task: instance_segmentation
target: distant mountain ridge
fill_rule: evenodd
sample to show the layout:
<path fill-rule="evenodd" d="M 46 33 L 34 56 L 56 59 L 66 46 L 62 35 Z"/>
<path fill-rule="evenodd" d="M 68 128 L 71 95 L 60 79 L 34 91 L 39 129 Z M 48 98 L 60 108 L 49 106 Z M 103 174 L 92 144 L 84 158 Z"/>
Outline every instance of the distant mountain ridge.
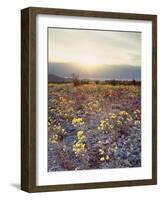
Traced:
<path fill-rule="evenodd" d="M 58 76 L 53 74 L 49 74 L 48 77 L 48 81 L 49 83 L 56 82 L 54 83 L 62 82 L 66 82 L 67 80 L 65 78 L 61 77 Z"/>
<path fill-rule="evenodd" d="M 141 81 L 141 67 L 137 66 L 123 65 L 105 65 L 107 64 L 101 65 L 97 65 L 90 69 L 87 68 L 87 70 L 79 64 L 73 63 L 50 63 L 48 64 L 49 70 L 49 75 L 52 75 L 60 77 L 58 78 L 67 77 L 71 77 L 72 73 L 75 73 L 80 75 L 78 76 L 82 79 L 109 80 L 114 80 L 112 79 L 121 80 L 133 80 L 133 79 Z"/>

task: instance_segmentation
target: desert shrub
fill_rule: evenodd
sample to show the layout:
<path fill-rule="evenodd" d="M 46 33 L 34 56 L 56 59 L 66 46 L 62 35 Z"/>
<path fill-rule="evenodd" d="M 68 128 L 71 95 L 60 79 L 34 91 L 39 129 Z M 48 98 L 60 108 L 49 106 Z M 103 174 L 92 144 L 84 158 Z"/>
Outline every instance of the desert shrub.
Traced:
<path fill-rule="evenodd" d="M 72 81 L 74 85 L 75 86 L 76 86 L 80 85 L 79 74 L 77 74 L 73 73 L 72 76 Z"/>
<path fill-rule="evenodd" d="M 115 80 L 106 80 L 105 82 L 106 84 L 110 84 L 114 86 L 117 85 L 117 81 Z"/>
<path fill-rule="evenodd" d="M 101 82 L 98 80 L 96 80 L 95 83 L 98 84 Z"/>
<path fill-rule="evenodd" d="M 80 83 L 81 85 L 85 84 L 89 84 L 89 80 L 81 80 Z"/>

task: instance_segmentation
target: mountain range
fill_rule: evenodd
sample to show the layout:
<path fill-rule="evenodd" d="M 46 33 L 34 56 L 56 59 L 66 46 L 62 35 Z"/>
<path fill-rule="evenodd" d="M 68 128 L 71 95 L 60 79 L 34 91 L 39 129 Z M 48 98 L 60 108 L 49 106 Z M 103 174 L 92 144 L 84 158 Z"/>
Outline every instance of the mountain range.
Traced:
<path fill-rule="evenodd" d="M 96 65 L 88 68 L 89 67 L 83 67 L 79 64 L 73 63 L 49 63 L 48 66 L 49 82 L 52 80 L 56 80 L 56 82 L 62 82 L 66 81 L 71 77 L 73 73 L 78 74 L 80 79 L 84 79 L 101 80 L 135 80 L 133 79 L 140 81 L 141 79 L 141 68 L 140 66 L 122 65 L 110 65 L 104 64 L 100 65 Z"/>

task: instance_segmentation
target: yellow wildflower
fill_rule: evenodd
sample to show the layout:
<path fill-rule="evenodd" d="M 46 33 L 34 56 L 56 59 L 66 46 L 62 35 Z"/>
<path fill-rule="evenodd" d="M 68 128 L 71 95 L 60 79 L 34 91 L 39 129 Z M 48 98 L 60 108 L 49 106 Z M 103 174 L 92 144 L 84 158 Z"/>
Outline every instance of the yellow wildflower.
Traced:
<path fill-rule="evenodd" d="M 103 149 L 100 149 L 98 150 L 100 155 L 103 155 L 105 153 Z"/>
<path fill-rule="evenodd" d="M 121 111 L 120 110 L 119 115 L 124 116 L 128 116 L 128 113 L 125 111 Z"/>
<path fill-rule="evenodd" d="M 107 154 L 106 156 L 106 160 L 109 160 L 110 158 Z"/>
<path fill-rule="evenodd" d="M 105 124 L 107 122 L 104 120 L 100 120 L 101 125 L 102 124 Z"/>
<path fill-rule="evenodd" d="M 109 128 L 112 129 L 115 127 L 112 125 L 110 125 Z"/>
<path fill-rule="evenodd" d="M 78 130 L 77 135 L 78 140 L 84 140 L 86 138 L 83 131 L 79 131 Z"/>
<path fill-rule="evenodd" d="M 100 130 L 102 130 L 106 128 L 109 124 L 107 121 L 109 120 L 100 120 L 100 124 L 97 129 Z"/>
<path fill-rule="evenodd" d="M 83 125 L 84 123 L 83 119 L 81 118 L 73 118 L 72 123 L 73 124 L 78 124 Z"/>
<path fill-rule="evenodd" d="M 139 120 L 135 120 L 134 123 L 136 126 L 140 125 L 140 121 Z"/>
<path fill-rule="evenodd" d="M 51 143 L 54 144 L 55 142 L 55 144 L 59 142 L 59 136 L 58 135 L 54 135 L 51 140 Z"/>
<path fill-rule="evenodd" d="M 109 113 L 109 115 L 110 119 L 114 120 L 116 117 L 117 116 L 113 113 Z"/>
<path fill-rule="evenodd" d="M 135 115 L 140 113 L 140 111 L 141 110 L 137 109 L 133 112 Z"/>
<path fill-rule="evenodd" d="M 130 115 L 127 119 L 128 121 L 132 121 L 133 120 L 131 116 Z"/>
<path fill-rule="evenodd" d="M 81 124 L 79 125 L 84 125 L 84 121 L 83 121 L 79 123 Z"/>
<path fill-rule="evenodd" d="M 76 155 L 84 153 L 85 149 L 85 144 L 81 142 L 78 141 L 78 142 L 73 145 L 73 150 Z"/>
<path fill-rule="evenodd" d="M 119 126 L 122 125 L 122 121 L 118 120 L 117 123 Z"/>
<path fill-rule="evenodd" d="M 104 156 L 100 158 L 100 161 L 105 161 L 105 157 Z"/>

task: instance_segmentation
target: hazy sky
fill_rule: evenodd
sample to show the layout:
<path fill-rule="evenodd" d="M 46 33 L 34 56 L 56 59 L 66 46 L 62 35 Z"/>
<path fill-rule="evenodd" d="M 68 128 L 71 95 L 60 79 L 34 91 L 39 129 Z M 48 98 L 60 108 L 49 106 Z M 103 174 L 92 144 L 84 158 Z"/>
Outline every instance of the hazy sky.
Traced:
<path fill-rule="evenodd" d="M 141 62 L 141 33 L 135 32 L 127 32 L 105 31 L 84 30 L 68 29 L 48 28 L 48 50 L 49 62 L 74 62 L 87 66 L 97 64 L 103 64 L 120 65 L 124 64 L 128 65 L 139 66 L 140 68 Z"/>

